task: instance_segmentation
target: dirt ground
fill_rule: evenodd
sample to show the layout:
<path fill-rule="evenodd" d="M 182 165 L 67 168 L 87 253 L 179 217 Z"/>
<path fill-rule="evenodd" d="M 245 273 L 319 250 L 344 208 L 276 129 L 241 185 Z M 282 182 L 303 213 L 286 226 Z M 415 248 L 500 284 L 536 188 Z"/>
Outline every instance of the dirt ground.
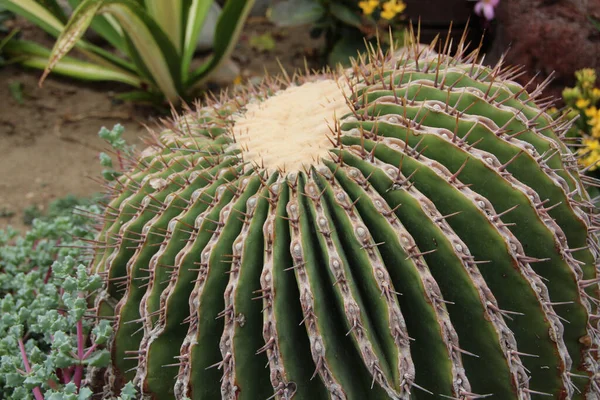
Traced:
<path fill-rule="evenodd" d="M 79 196 L 89 196 L 102 190 L 97 180 L 102 169 L 97 156 L 108 147 L 96 134 L 103 125 L 110 129 L 116 122 L 125 125 L 125 140 L 141 149 L 146 130 L 143 125 L 156 126 L 159 115 L 153 110 L 116 102 L 113 98 L 114 94 L 127 89 L 113 84 L 96 83 L 92 84 L 67 79 L 51 75 L 42 88 L 37 87 L 40 71 L 24 69 L 14 65 L 0 68 L 0 187 L 0 229 L 10 225 L 20 230 L 25 230 L 23 214 L 25 208 L 36 205 L 42 212 L 52 200 L 71 194 Z M 246 79 L 259 78 L 267 71 L 271 74 L 277 74 L 281 70 L 277 59 L 288 72 L 304 67 L 304 59 L 308 58 L 310 68 L 318 67 L 317 55 L 320 42 L 310 39 L 307 29 L 277 30 L 263 20 L 255 18 L 249 21 L 232 58 L 240 67 L 242 76 Z M 269 31 L 275 40 L 275 48 L 270 51 L 258 51 L 250 45 L 251 38 Z M 25 38 L 34 39 L 51 47 L 52 41 L 34 27 L 25 25 L 23 30 Z M 10 87 L 20 86 L 23 97 L 21 102 L 12 94 Z"/>

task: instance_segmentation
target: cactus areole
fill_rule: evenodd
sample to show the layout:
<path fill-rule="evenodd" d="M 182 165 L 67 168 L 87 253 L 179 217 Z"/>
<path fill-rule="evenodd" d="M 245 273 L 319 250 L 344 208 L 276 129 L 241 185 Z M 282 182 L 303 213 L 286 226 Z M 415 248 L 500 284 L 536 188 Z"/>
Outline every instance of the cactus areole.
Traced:
<path fill-rule="evenodd" d="M 512 81 L 520 69 L 478 65 L 478 51 L 467 53 L 461 43 L 451 57 L 449 44 L 438 54 L 411 47 L 404 56 L 394 57 L 375 51 L 343 73 L 268 80 L 234 95 L 210 101 L 170 122 L 113 185 L 90 268 L 106 278 L 105 288 L 94 297 L 97 316 L 114 318 L 114 334 L 108 344 L 113 359 L 105 374 L 104 396 L 118 395 L 124 384 L 131 380 L 146 399 L 479 399 L 600 399 L 598 308 L 598 218 L 585 187 L 596 182 L 579 171 L 578 162 L 563 141 L 569 122 L 550 118 L 538 87 L 531 91 Z"/>

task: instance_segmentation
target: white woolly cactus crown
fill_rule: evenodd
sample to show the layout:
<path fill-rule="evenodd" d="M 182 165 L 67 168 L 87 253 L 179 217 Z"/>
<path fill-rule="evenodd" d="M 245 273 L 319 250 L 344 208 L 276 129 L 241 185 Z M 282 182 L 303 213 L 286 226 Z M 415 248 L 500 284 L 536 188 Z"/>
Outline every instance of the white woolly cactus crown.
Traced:
<path fill-rule="evenodd" d="M 247 105 L 244 112 L 234 118 L 233 132 L 238 148 L 242 151 L 244 159 L 270 170 L 298 171 L 313 164 L 318 164 L 321 157 L 326 157 L 332 145 L 330 137 L 332 127 L 336 125 L 337 116 L 348 114 L 350 110 L 342 87 L 343 83 L 331 78 L 286 88 L 263 101 L 256 101 Z"/>
<path fill-rule="evenodd" d="M 113 187 L 89 268 L 107 278 L 104 290 L 94 299 L 97 316 L 115 318 L 115 332 L 109 344 L 113 362 L 106 372 L 105 396 L 116 394 L 131 379 L 148 398 L 239 399 L 402 399 L 457 398 L 533 399 L 543 395 L 564 399 L 600 399 L 598 308 L 598 216 L 584 186 L 596 183 L 580 173 L 576 159 L 563 142 L 570 121 L 550 119 L 547 100 L 539 100 L 544 85 L 530 91 L 512 81 L 520 69 L 478 64 L 479 50 L 467 54 L 463 39 L 455 50 L 448 39 L 444 45 L 411 46 L 397 58 L 374 49 L 345 73 L 266 80 L 263 85 L 246 87 L 243 93 L 211 101 L 175 119 L 135 161 Z"/>

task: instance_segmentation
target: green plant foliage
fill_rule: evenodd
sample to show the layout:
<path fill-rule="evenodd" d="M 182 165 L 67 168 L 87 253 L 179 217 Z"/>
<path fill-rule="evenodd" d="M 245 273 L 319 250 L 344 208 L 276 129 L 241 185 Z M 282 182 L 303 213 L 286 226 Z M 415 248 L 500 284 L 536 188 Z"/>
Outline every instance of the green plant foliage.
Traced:
<path fill-rule="evenodd" d="M 40 82 L 52 71 L 72 77 L 87 80 L 122 82 L 135 88 L 133 92 L 125 94 L 122 98 L 153 103 L 167 101 L 176 104 L 182 99 L 191 100 L 202 85 L 230 54 L 236 43 L 246 16 L 253 5 L 253 0 L 227 0 L 217 23 L 212 54 L 208 60 L 196 68 L 190 68 L 197 41 L 212 1 L 198 0 L 159 0 L 145 1 L 123 0 L 73 0 L 69 2 L 75 9 L 68 18 L 55 0 L 40 2 L 33 0 L 0 0 L 0 5 L 26 18 L 58 39 L 52 51 L 29 41 L 14 40 L 6 44 L 5 52 L 23 65 L 45 70 Z M 113 47 L 115 52 L 110 52 L 88 42 L 82 38 L 89 26 Z M 74 47 L 86 57 L 85 61 L 65 56 Z"/>
<path fill-rule="evenodd" d="M 590 68 L 586 68 L 575 72 L 576 83 L 575 87 L 563 89 L 563 99 L 568 107 L 561 112 L 555 111 L 556 114 L 565 116 L 567 118 L 575 121 L 569 132 L 570 138 L 581 138 L 576 142 L 571 142 L 577 149 L 580 164 L 584 166 L 589 175 L 598 177 L 598 163 L 600 163 L 600 90 L 597 86 L 596 81 L 597 80 L 595 71 Z"/>
<path fill-rule="evenodd" d="M 600 20 L 593 18 L 595 17 L 589 16 L 588 17 L 588 18 L 590 22 L 596 29 L 600 31 Z"/>
<path fill-rule="evenodd" d="M 116 124 L 111 131 L 103 127 L 99 132 L 99 137 L 107 142 L 115 152 L 115 155 L 117 166 L 114 165 L 112 157 L 102 151 L 99 156 L 101 166 L 107 168 L 102 171 L 103 178 L 108 181 L 112 181 L 122 174 L 119 171 L 123 170 L 128 158 L 129 158 L 134 154 L 135 147 L 127 144 L 123 138 L 124 128 L 121 124 Z"/>
<path fill-rule="evenodd" d="M 0 66 L 3 66 L 6 62 L 3 50 L 5 46 L 17 33 L 17 29 L 10 29 L 6 26 L 6 22 L 13 19 L 14 15 L 4 7 L 0 4 Z"/>
<path fill-rule="evenodd" d="M 94 326 L 91 319 L 82 318 L 87 310 L 86 295 L 98 289 L 102 283 L 101 277 L 87 274 L 85 266 L 75 261 L 82 259 L 82 251 L 76 247 L 86 244 L 83 240 L 74 239 L 73 235 L 89 240 L 89 218 L 73 214 L 50 218 L 46 220 L 36 219 L 28 232 L 24 236 L 11 229 L 0 231 L 0 307 L 2 314 L 0 321 L 0 397 L 7 399 L 27 399 L 56 392 L 53 398 L 70 398 L 55 396 L 64 389 L 65 395 L 80 386 L 84 368 L 105 366 L 109 360 L 107 351 L 95 348 L 107 340 L 111 332 L 110 324 L 105 320 Z M 78 357 L 78 329 L 85 342 L 80 344 L 85 347 L 85 357 Z M 76 398 L 89 398 L 91 391 L 86 389 L 79 393 L 85 396 Z M 85 208 L 87 212 L 99 212 L 98 206 Z M 90 348 L 90 333 L 95 337 Z M 25 364 L 23 354 L 27 354 L 27 364 Z M 67 376 L 73 377 L 73 381 L 67 380 Z"/>
<path fill-rule="evenodd" d="M 24 104 L 23 87 L 23 86 L 22 82 L 18 81 L 12 81 L 8 83 L 9 91 L 10 94 L 13 99 L 19 104 Z"/>
<path fill-rule="evenodd" d="M 4 25 L 5 21 L 12 19 L 13 16 L 11 12 L 8 11 L 5 7 L 1 6 L 0 7 L 0 34 L 5 34 L 9 32 L 9 28 L 8 30 Z"/>
<path fill-rule="evenodd" d="M 104 345 L 113 332 L 109 320 L 95 321 L 88 308 L 87 297 L 99 288 L 104 280 L 98 275 L 90 274 L 81 262 L 86 259 L 85 247 L 93 237 L 91 226 L 94 216 L 100 213 L 99 198 L 80 198 L 70 195 L 50 203 L 44 215 L 38 210 L 30 212 L 32 227 L 23 235 L 10 228 L 0 231 L 0 397 L 9 400 L 37 399 L 62 400 L 86 400 L 92 398 L 93 392 L 103 388 L 89 386 L 109 362 L 110 357 Z M 133 149 L 122 140 L 122 127 L 117 126 L 112 130 L 101 130 L 101 136 L 111 144 L 117 154 L 126 154 Z M 138 393 L 132 384 L 126 384 L 118 400 L 135 400 Z"/>
<path fill-rule="evenodd" d="M 600 177 L 598 168 L 600 161 L 600 89 L 597 85 L 597 80 L 595 71 L 589 67 L 575 72 L 576 86 L 565 88 L 562 93 L 563 100 L 566 106 L 560 110 L 553 107 L 549 110 L 553 117 L 559 119 L 565 119 L 573 122 L 567 134 L 567 142 L 577 154 L 577 161 L 583 167 L 586 178 L 591 185 L 588 190 L 592 198 L 596 198 L 600 193 L 600 182 L 595 180 Z"/>
<path fill-rule="evenodd" d="M 563 141 L 571 123 L 565 119 L 553 120 L 539 101 L 544 85 L 529 90 L 512 81 L 519 68 L 481 65 L 479 50 L 467 54 L 462 40 L 455 49 L 451 44 L 411 47 L 401 56 L 376 50 L 339 77 L 323 74 L 286 80 L 270 79 L 233 97 L 217 99 L 168 123 L 124 174 L 114 180 L 102 227 L 96 239 L 90 272 L 103 275 L 106 284 L 93 300 L 98 316 L 115 317 L 114 333 L 106 344 L 112 357 L 107 372 L 109 394 L 118 395 L 123 384 L 133 381 L 147 396 L 159 399 L 268 399 L 406 399 L 463 398 L 532 399 L 542 396 L 558 399 L 590 399 L 600 396 L 597 354 L 600 348 L 598 267 L 600 219 L 585 187 L 592 182 L 582 175 L 575 158 Z M 290 167 L 292 158 L 305 152 L 304 165 Z"/>
<path fill-rule="evenodd" d="M 47 222 L 58 217 L 70 217 L 75 207 L 88 207 L 96 205 L 102 200 L 103 195 L 99 193 L 89 198 L 87 197 L 80 197 L 70 194 L 62 198 L 57 199 L 50 203 L 46 210 L 42 210 L 35 204 L 24 209 L 24 223 L 27 225 L 32 225 L 35 219 L 41 219 L 46 222 Z"/>
<path fill-rule="evenodd" d="M 260 35 L 254 35 L 250 37 L 249 43 L 252 48 L 258 51 L 265 52 L 269 52 L 275 49 L 276 44 L 274 38 L 268 31 Z"/>
<path fill-rule="evenodd" d="M 340 64 L 346 66 L 350 65 L 350 59 L 356 57 L 359 52 L 366 53 L 365 41 L 376 44 L 378 40 L 375 35 L 380 34 L 379 45 L 387 46 L 388 32 L 392 30 L 396 39 L 401 43 L 404 30 L 404 26 L 401 15 L 406 6 L 401 0 L 389 0 L 381 2 L 377 0 L 365 1 L 339 0 L 282 0 L 274 3 L 267 14 L 271 22 L 280 27 L 286 27 L 306 25 L 311 25 L 311 37 L 324 37 L 324 47 L 323 52 L 327 62 L 331 67 Z"/>

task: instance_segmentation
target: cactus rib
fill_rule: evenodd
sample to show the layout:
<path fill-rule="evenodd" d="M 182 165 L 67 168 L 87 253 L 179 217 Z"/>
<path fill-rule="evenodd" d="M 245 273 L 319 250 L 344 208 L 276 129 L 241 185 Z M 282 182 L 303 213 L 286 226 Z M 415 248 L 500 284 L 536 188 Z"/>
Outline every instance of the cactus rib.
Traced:
<path fill-rule="evenodd" d="M 272 79 L 208 101 L 166 123 L 163 132 L 151 134 L 149 147 L 131 161 L 117 179 L 109 184 L 104 222 L 92 247 L 90 270 L 105 278 L 105 285 L 92 299 L 97 316 L 114 320 L 114 332 L 107 344 L 112 360 L 105 372 L 104 397 L 117 396 L 130 380 L 147 399 L 427 399 L 443 397 L 462 400 L 486 398 L 528 400 L 544 396 L 567 400 L 600 399 L 600 309 L 598 212 L 585 187 L 595 182 L 581 175 L 576 158 L 563 141 L 571 122 L 548 116 L 548 102 L 539 100 L 543 85 L 531 91 L 511 80 L 520 70 L 502 65 L 484 66 L 479 48 L 469 54 L 464 39 L 458 44 L 419 46 L 413 35 L 406 50 L 398 54 L 374 48 L 343 72 Z"/>

